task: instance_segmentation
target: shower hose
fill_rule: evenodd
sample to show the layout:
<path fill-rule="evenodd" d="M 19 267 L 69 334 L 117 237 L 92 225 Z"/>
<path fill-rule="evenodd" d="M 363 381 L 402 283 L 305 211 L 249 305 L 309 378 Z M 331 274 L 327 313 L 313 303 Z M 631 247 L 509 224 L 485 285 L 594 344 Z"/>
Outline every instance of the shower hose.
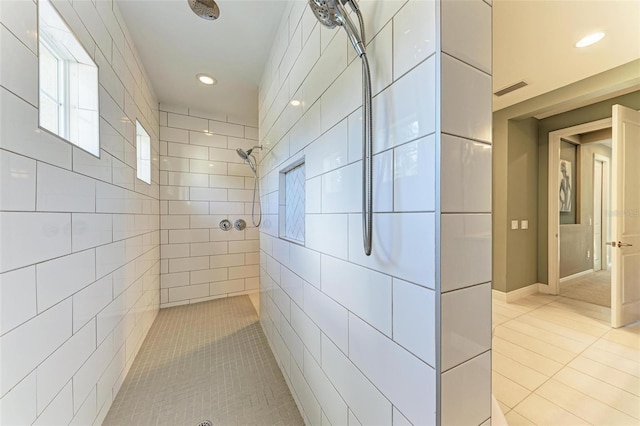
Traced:
<path fill-rule="evenodd" d="M 255 217 L 256 197 L 258 186 L 258 179 L 257 172 L 254 172 L 254 189 L 253 193 L 252 214 L 252 221 L 255 227 L 259 227 L 261 223 L 262 215 L 262 214 L 259 196 L 257 201 L 259 213 L 257 223 Z"/>
<path fill-rule="evenodd" d="M 373 158 L 372 135 L 372 95 L 370 65 L 366 53 L 361 54 L 362 63 L 363 105 L 363 138 L 362 151 L 363 155 L 362 180 L 362 216 L 363 238 L 364 251 L 367 256 L 371 255 L 372 249 L 373 202 Z M 360 10 L 355 10 L 359 23 L 360 33 L 363 44 L 366 46 L 366 39 L 362 16 Z"/>

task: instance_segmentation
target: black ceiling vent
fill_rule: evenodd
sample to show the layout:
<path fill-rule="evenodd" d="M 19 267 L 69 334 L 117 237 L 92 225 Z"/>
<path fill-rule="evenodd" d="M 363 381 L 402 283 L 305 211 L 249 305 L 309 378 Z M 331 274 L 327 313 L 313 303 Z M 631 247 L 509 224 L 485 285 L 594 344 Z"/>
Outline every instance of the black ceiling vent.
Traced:
<path fill-rule="evenodd" d="M 528 85 L 525 81 L 521 81 L 502 89 L 493 94 L 499 97 Z"/>

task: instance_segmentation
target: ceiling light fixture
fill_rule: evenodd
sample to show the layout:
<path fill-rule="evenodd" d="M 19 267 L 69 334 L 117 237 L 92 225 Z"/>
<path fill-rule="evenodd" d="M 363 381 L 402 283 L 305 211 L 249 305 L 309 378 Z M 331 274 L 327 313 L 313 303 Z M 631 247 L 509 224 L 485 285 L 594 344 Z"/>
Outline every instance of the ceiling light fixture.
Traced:
<path fill-rule="evenodd" d="M 202 73 L 196 75 L 197 80 L 206 85 L 212 85 L 216 84 L 217 81 L 212 77 L 206 74 Z"/>
<path fill-rule="evenodd" d="M 576 47 L 580 48 L 589 46 L 594 44 L 604 38 L 605 34 L 604 32 L 598 32 L 584 37 L 575 44 L 575 48 Z"/>
<path fill-rule="evenodd" d="M 299 100 L 295 100 L 295 99 L 291 101 L 290 104 L 295 107 L 300 106 L 301 102 Z"/>

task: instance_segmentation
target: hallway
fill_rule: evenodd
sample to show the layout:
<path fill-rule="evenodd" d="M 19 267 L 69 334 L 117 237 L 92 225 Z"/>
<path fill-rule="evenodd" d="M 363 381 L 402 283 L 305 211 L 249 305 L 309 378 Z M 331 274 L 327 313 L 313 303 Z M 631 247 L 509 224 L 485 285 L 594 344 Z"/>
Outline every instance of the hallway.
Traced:
<path fill-rule="evenodd" d="M 494 296 L 493 301 L 493 391 L 510 425 L 637 425 L 640 420 L 640 323 L 621 329 L 613 329 L 609 327 L 611 309 L 563 297 L 535 294 L 508 304 Z"/>
<path fill-rule="evenodd" d="M 591 274 L 560 283 L 560 295 L 564 297 L 578 300 L 610 308 L 611 306 L 611 270 L 602 270 Z"/>

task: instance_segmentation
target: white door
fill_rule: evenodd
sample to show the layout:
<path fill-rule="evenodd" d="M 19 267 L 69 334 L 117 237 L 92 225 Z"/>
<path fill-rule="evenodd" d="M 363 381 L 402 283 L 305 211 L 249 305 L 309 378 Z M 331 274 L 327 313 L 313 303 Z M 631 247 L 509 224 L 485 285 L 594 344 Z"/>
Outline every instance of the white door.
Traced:
<path fill-rule="evenodd" d="M 594 207 L 593 232 L 594 238 L 593 251 L 594 255 L 593 257 L 594 263 L 593 267 L 594 271 L 598 271 L 602 269 L 602 219 L 602 184 L 603 162 L 595 160 L 594 163 L 593 187 L 594 195 Z"/>
<path fill-rule="evenodd" d="M 612 147 L 612 213 L 611 221 L 612 233 L 612 275 L 612 327 L 620 327 L 640 319 L 640 166 L 640 112 L 618 105 L 614 105 L 612 125 L 613 134 Z"/>

